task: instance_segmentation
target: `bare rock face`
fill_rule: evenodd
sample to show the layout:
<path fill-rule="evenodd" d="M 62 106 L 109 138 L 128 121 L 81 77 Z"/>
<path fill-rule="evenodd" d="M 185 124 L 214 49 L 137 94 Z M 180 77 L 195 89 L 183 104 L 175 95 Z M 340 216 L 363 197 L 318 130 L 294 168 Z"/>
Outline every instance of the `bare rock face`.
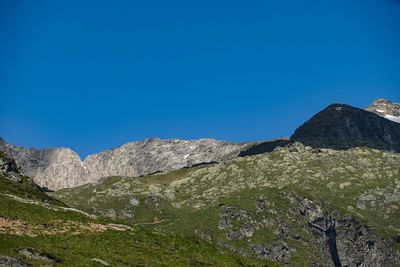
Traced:
<path fill-rule="evenodd" d="M 400 103 L 396 103 L 383 99 L 376 99 L 370 106 L 366 108 L 366 110 L 374 113 L 387 119 L 395 122 L 400 123 Z"/>
<path fill-rule="evenodd" d="M 0 140 L 0 150 L 9 156 L 12 157 L 20 168 L 21 173 L 25 174 L 33 178 L 33 179 L 39 186 L 54 190 L 67 187 L 72 187 L 84 184 L 89 181 L 88 172 L 82 163 L 79 156 L 74 152 L 68 148 L 47 148 L 42 150 L 21 148 L 5 142 L 4 140 Z"/>
<path fill-rule="evenodd" d="M 327 107 L 315 115 L 296 130 L 289 141 L 294 142 L 298 141 L 308 146 L 318 148 L 347 149 L 355 147 L 368 147 L 376 149 L 396 151 L 400 151 L 400 124 L 383 118 L 375 114 L 352 106 L 341 104 L 332 104 Z"/>
<path fill-rule="evenodd" d="M 134 142 L 128 143 L 118 148 L 91 155 L 86 158 L 83 163 L 88 169 L 92 178 L 116 175 L 121 176 L 138 176 L 158 172 L 164 172 L 178 169 L 202 163 L 214 162 L 218 162 L 226 160 L 236 156 L 242 148 L 247 147 L 247 143 L 241 144 L 236 144 L 218 141 L 213 139 L 185 140 L 170 139 L 166 140 L 154 139 L 147 139 L 142 142 Z"/>
<path fill-rule="evenodd" d="M 389 242 L 383 238 L 374 235 L 369 227 L 360 223 L 350 216 L 338 220 L 323 213 L 321 207 L 317 204 L 307 199 L 300 200 L 300 212 L 301 216 L 305 217 L 308 223 L 308 227 L 312 230 L 317 241 L 324 250 L 328 257 L 329 261 L 329 266 L 341 267 L 342 266 L 396 266 L 400 259 L 399 253 L 391 247 Z"/>
<path fill-rule="evenodd" d="M 120 147 L 88 156 L 83 162 L 75 152 L 68 148 L 48 148 L 40 150 L 34 149 L 28 149 L 9 144 L 5 140 L 0 139 L 0 150 L 9 156 L 14 158 L 22 173 L 31 176 L 38 185 L 54 190 L 73 187 L 98 181 L 101 177 L 114 176 L 139 176 L 159 172 L 166 172 L 203 163 L 218 162 L 230 159 L 237 156 L 241 150 L 248 148 L 253 143 L 233 143 L 218 141 L 213 139 L 183 140 L 172 139 L 164 140 L 154 138 L 141 141 L 128 143 Z"/>

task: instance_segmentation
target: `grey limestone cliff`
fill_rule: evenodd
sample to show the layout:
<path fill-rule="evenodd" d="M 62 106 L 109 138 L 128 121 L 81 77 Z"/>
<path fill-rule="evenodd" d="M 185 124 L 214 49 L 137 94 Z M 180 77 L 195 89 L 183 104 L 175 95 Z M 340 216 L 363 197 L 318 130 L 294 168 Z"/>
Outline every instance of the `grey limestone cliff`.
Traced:
<path fill-rule="evenodd" d="M 139 176 L 153 173 L 170 171 L 203 163 L 218 162 L 230 159 L 238 155 L 240 151 L 249 147 L 253 143 L 230 143 L 212 139 L 184 140 L 173 139 L 163 140 L 155 138 L 137 142 L 131 142 L 116 148 L 90 155 L 82 161 L 79 156 L 69 148 L 47 148 L 40 150 L 33 148 L 29 149 L 9 144 L 4 139 L 0 140 L 0 150 L 15 159 L 22 173 L 31 176 L 38 185 L 54 190 L 73 187 L 98 181 L 101 177 L 114 176 Z"/>

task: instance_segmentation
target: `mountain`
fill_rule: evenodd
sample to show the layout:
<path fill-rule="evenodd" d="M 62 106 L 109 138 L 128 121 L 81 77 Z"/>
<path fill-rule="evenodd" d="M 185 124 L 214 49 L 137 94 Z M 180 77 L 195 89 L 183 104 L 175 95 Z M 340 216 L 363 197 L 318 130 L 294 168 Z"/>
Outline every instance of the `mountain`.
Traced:
<path fill-rule="evenodd" d="M 266 142 L 234 144 L 207 139 L 189 141 L 152 139 L 128 144 L 90 156 L 81 161 L 78 155 L 67 148 L 37 150 L 17 147 L 2 141 L 0 149 L 15 156 L 16 162 L 0 152 L 0 266 L 200 266 L 376 266 L 395 267 L 400 265 L 400 181 L 399 124 L 374 113 L 342 104 L 333 104 L 315 115 L 296 130 L 290 139 L 278 139 Z M 38 176 L 46 185 L 58 186 L 66 180 L 65 185 L 86 183 L 52 192 L 46 192 L 31 179 L 19 172 L 24 169 Z"/>
<path fill-rule="evenodd" d="M 387 150 L 400 151 L 400 124 L 386 119 L 373 113 L 358 108 L 343 104 L 332 104 L 320 112 L 315 115 L 296 130 L 290 139 L 292 143 L 297 141 L 310 146 L 320 148 L 347 149 L 354 147 L 367 147 Z"/>
<path fill-rule="evenodd" d="M 382 99 L 376 99 L 370 106 L 366 108 L 366 110 L 374 113 L 387 119 L 395 122 L 400 123 L 400 103 L 395 103 L 388 100 Z"/>
<path fill-rule="evenodd" d="M 28 177 L 21 174 L 14 161 L 0 152 L 0 266 L 9 267 L 68 266 L 174 266 L 261 266 L 261 261 L 254 259 L 247 259 L 220 249 L 196 237 L 145 229 L 141 225 L 125 224 L 106 218 L 96 216 L 68 206 L 48 195 Z"/>
<path fill-rule="evenodd" d="M 49 194 L 70 205 L 91 213 L 132 223 L 141 223 L 157 230 L 196 236 L 223 249 L 251 259 L 270 260 L 281 266 L 397 266 L 400 262 L 400 212 L 400 154 L 368 148 L 354 148 L 345 150 L 315 149 L 296 142 L 284 147 L 277 148 L 272 152 L 254 156 L 240 157 L 224 163 L 186 168 L 167 173 L 135 178 L 113 177 L 105 178 L 96 183 L 58 191 Z M 255 266 L 271 266 L 266 263 Z"/>
<path fill-rule="evenodd" d="M 47 148 L 40 150 L 32 148 L 28 149 L 9 144 L 4 140 L 0 138 L 0 150 L 14 158 L 23 173 L 32 177 L 37 184 L 52 190 L 75 187 L 84 184 L 96 182 L 103 177 L 116 176 L 140 176 L 160 172 L 167 172 L 204 163 L 222 162 L 237 157 L 248 156 L 271 152 L 277 147 L 281 147 L 297 141 L 313 147 L 320 147 L 340 149 L 362 146 L 380 149 L 400 151 L 400 124 L 387 120 L 400 116 L 400 105 L 386 100 L 378 99 L 365 111 L 348 105 L 338 104 L 331 105 L 317 114 L 297 129 L 290 139 L 280 139 L 264 142 L 235 143 L 223 142 L 212 139 L 186 140 L 171 139 L 163 140 L 155 138 L 137 142 L 131 142 L 119 147 L 88 156 L 83 161 L 75 152 L 68 148 Z"/>
<path fill-rule="evenodd" d="M 62 148 L 28 149 L 9 144 L 4 140 L 0 139 L 0 150 L 14 159 L 23 173 L 32 177 L 36 183 L 43 187 L 53 190 L 78 186 L 84 184 L 98 181 L 101 177 L 116 176 L 139 176 L 159 172 L 165 172 L 204 163 L 219 162 L 230 159 L 238 155 L 240 151 L 249 148 L 253 143 L 232 143 L 219 141 L 212 139 L 186 140 L 170 139 L 164 140 L 153 138 L 138 142 L 131 142 L 119 147 L 88 156 L 82 162 L 79 156 L 69 148 Z"/>

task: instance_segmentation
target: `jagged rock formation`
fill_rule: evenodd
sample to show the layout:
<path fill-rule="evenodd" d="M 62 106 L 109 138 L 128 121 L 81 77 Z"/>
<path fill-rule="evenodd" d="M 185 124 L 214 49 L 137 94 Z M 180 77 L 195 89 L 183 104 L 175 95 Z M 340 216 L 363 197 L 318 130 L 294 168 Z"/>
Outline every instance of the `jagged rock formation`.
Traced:
<path fill-rule="evenodd" d="M 183 140 L 172 139 L 164 140 L 153 138 L 142 141 L 129 143 L 117 148 L 90 155 L 82 161 L 78 155 L 69 148 L 47 148 L 42 150 L 21 148 L 10 144 L 0 139 L 0 150 L 15 159 L 22 172 L 32 177 L 38 185 L 54 190 L 78 186 L 84 184 L 98 181 L 101 177 L 114 176 L 139 176 L 153 173 L 170 171 L 202 163 L 223 161 L 235 157 L 240 151 L 248 147 L 253 143 L 233 143 L 218 141 L 213 139 Z"/>
<path fill-rule="evenodd" d="M 369 147 L 379 149 L 400 151 L 400 124 L 393 122 L 375 114 L 364 110 L 347 105 L 341 104 L 332 104 L 314 116 L 297 129 L 291 138 L 291 142 L 298 141 L 306 145 L 319 148 L 346 149 L 354 147 Z"/>
<path fill-rule="evenodd" d="M 234 144 L 235 143 L 221 142 L 213 139 L 183 140 L 174 139 L 164 140 L 154 138 L 152 139 L 147 139 L 142 142 L 132 142 L 124 145 L 118 148 L 91 155 L 86 158 L 83 163 L 88 169 L 91 177 L 124 176 L 138 176 L 158 172 L 163 172 L 170 171 L 202 163 L 223 161 L 234 157 L 238 154 L 240 150 L 248 146 L 248 143 Z"/>
<path fill-rule="evenodd" d="M 400 123 L 400 103 L 396 103 L 383 99 L 376 99 L 370 106 L 366 108 L 366 110 L 374 113 L 387 119 L 395 122 Z"/>
<path fill-rule="evenodd" d="M 12 157 L 20 168 L 22 173 L 31 177 L 39 186 L 54 190 L 59 188 L 72 187 L 87 183 L 91 181 L 89 173 L 82 163 L 79 156 L 74 152 L 68 148 L 46 148 L 42 150 L 34 149 L 35 148 L 28 149 L 9 144 L 2 140 L 0 140 L 0 151 L 2 151 L 9 156 Z"/>
<path fill-rule="evenodd" d="M 317 241 L 324 249 L 331 266 L 339 267 L 344 266 L 391 266 L 400 260 L 400 254 L 391 248 L 388 241 L 373 234 L 371 230 L 367 226 L 362 224 L 351 216 L 340 219 L 336 219 L 331 215 L 324 214 L 320 206 L 308 199 L 302 199 L 296 198 L 300 205 L 300 214 L 307 219 L 309 229 L 312 231 Z"/>
<path fill-rule="evenodd" d="M 0 152 L 0 175 L 5 178 L 11 181 L 18 182 L 22 181 L 22 179 L 20 175 L 19 170 L 14 160 L 13 160 L 5 155 L 4 153 Z"/>

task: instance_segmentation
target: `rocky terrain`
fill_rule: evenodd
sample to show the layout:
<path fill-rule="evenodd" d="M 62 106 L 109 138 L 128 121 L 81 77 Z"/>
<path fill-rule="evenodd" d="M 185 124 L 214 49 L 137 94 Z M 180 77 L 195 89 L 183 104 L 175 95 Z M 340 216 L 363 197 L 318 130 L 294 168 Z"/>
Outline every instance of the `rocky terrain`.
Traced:
<path fill-rule="evenodd" d="M 387 119 L 391 120 L 395 122 L 400 123 L 400 103 L 396 103 L 383 99 L 376 99 L 366 110 L 374 113 Z"/>
<path fill-rule="evenodd" d="M 252 145 L 252 143 L 233 143 L 218 141 L 213 139 L 183 140 L 172 139 L 164 140 L 153 138 L 138 142 L 128 143 L 120 147 L 88 156 L 82 162 L 78 155 L 69 148 L 28 149 L 9 144 L 4 140 L 0 139 L 0 150 L 14 158 L 23 173 L 32 177 L 37 184 L 52 190 L 57 190 L 63 188 L 75 187 L 84 184 L 98 181 L 101 177 L 114 176 L 136 176 L 145 175 L 157 172 L 165 172 L 203 163 L 218 162 L 233 158 L 242 150 Z"/>
<path fill-rule="evenodd" d="M 259 261 L 248 259 L 226 252 L 222 252 L 215 247 L 195 237 L 184 236 L 168 232 L 154 231 L 143 229 L 140 225 L 126 224 L 93 215 L 67 206 L 63 203 L 49 196 L 28 177 L 21 175 L 14 161 L 0 152 L 0 266 L 4 267 L 77 266 L 240 266 L 257 266 L 263 264 Z"/>
<path fill-rule="evenodd" d="M 266 154 L 235 159 L 225 163 L 184 169 L 165 174 L 160 174 L 132 179 L 119 177 L 105 178 L 95 184 L 86 185 L 76 188 L 59 190 L 51 195 L 69 204 L 91 213 L 135 223 L 148 223 L 153 228 L 195 235 L 211 243 L 243 256 L 274 261 L 279 265 L 300 266 L 397 266 L 400 262 L 399 246 L 400 232 L 400 154 L 365 148 L 355 148 L 347 150 L 317 149 L 295 143 Z"/>
<path fill-rule="evenodd" d="M 127 144 L 117 148 L 92 155 L 81 161 L 77 154 L 66 148 L 37 150 L 21 148 L 0 141 L 0 166 L 0 266 L 146 266 L 330 266 L 400 267 L 400 124 L 385 118 L 389 113 L 396 115 L 396 104 L 377 99 L 368 111 L 342 104 L 333 104 L 315 115 L 296 130 L 290 139 L 278 139 L 266 142 L 235 144 L 206 139 L 188 141 L 151 139 Z M 55 192 L 45 192 L 42 186 L 61 189 Z M 34 180 L 20 173 L 33 173 Z M 43 182 L 38 186 L 35 179 Z"/>
<path fill-rule="evenodd" d="M 377 99 L 366 111 L 346 105 L 338 104 L 332 105 L 317 114 L 297 129 L 290 139 L 283 138 L 265 142 L 232 143 L 219 141 L 212 139 L 186 140 L 171 139 L 165 140 L 153 138 L 137 142 L 131 142 L 119 147 L 88 156 L 83 160 L 69 148 L 47 148 L 40 150 L 32 148 L 28 149 L 10 144 L 0 138 L 0 150 L 16 160 L 23 173 L 32 177 L 37 184 L 52 190 L 75 187 L 81 185 L 98 181 L 101 177 L 116 176 L 137 176 L 146 175 L 158 172 L 167 172 L 204 163 L 222 162 L 240 156 L 248 156 L 271 152 L 277 147 L 298 141 L 313 147 L 322 147 L 340 149 L 346 149 L 352 147 L 365 146 L 373 148 L 400 151 L 400 124 L 394 123 L 388 120 L 396 121 L 400 113 L 400 104 L 381 99 Z"/>

